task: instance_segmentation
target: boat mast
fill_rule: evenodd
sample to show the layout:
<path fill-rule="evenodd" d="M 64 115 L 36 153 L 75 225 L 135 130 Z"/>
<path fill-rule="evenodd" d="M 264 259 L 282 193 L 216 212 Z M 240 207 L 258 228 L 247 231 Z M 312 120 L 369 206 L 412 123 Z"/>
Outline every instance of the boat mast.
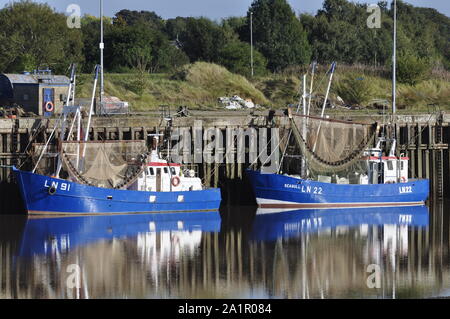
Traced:
<path fill-rule="evenodd" d="M 100 103 L 103 102 L 104 88 L 104 57 L 103 50 L 104 52 L 103 27 L 103 0 L 100 0 L 100 45 L 99 43 L 100 51 L 100 68 L 101 73 L 100 80 Z"/>
<path fill-rule="evenodd" d="M 394 18 L 393 16 L 394 21 L 393 26 L 393 45 L 392 68 L 392 126 L 392 130 L 391 134 L 392 140 L 391 148 L 388 156 L 395 156 L 396 150 L 396 137 L 397 139 L 396 132 L 396 53 L 397 31 L 397 15 L 396 0 L 394 0 L 393 2 Z"/>
<path fill-rule="evenodd" d="M 317 63 L 316 61 L 313 61 L 312 66 L 311 82 L 310 85 L 309 96 L 307 108 L 306 116 L 309 116 L 310 112 L 311 101 L 313 88 L 313 84 L 314 80 L 315 70 Z"/>
<path fill-rule="evenodd" d="M 392 128 L 393 130 L 392 135 L 393 137 L 389 156 L 396 156 L 397 141 L 396 130 L 397 132 L 396 115 L 396 55 L 397 33 L 397 1 L 395 0 L 393 2 L 394 17 L 393 18 L 393 42 L 392 73 L 392 121 L 393 125 Z M 397 161 L 396 177 L 396 181 L 399 182 L 400 173 L 399 169 L 401 164 L 400 157 Z"/>
<path fill-rule="evenodd" d="M 324 118 L 326 106 L 328 99 L 329 94 L 331 87 L 332 82 L 334 73 L 336 66 L 336 62 L 333 62 L 331 66 L 329 82 L 328 84 L 324 102 L 322 107 L 321 116 L 319 117 Z M 321 123 L 320 121 L 316 136 L 316 140 L 314 144 L 313 149 L 312 151 L 315 152 L 317 144 L 317 140 L 319 136 L 321 127 Z"/>
<path fill-rule="evenodd" d="M 307 80 L 306 73 L 303 78 L 303 93 L 302 98 L 303 104 L 303 108 L 302 129 L 302 133 L 305 139 L 306 141 L 307 139 L 307 126 L 306 121 L 307 123 L 306 114 L 307 116 L 306 93 L 306 78 Z M 303 179 L 307 176 L 306 157 L 303 155 L 301 159 L 301 175 Z M 311 84 L 313 80 L 311 78 Z M 289 141 L 288 139 L 287 144 Z"/>
<path fill-rule="evenodd" d="M 101 68 L 97 65 L 94 72 L 95 73 L 94 78 L 94 82 L 92 96 L 91 103 L 88 116 L 88 120 L 85 134 L 84 139 L 85 142 L 87 142 L 89 138 L 89 133 L 91 121 L 92 116 L 94 112 L 95 94 L 97 85 L 99 68 Z"/>
<path fill-rule="evenodd" d="M 84 140 L 83 147 L 82 155 L 81 158 L 82 162 L 81 165 L 79 166 L 84 166 L 82 163 L 84 163 L 84 159 L 86 150 L 86 145 L 89 139 L 89 134 L 92 116 L 94 112 L 95 95 L 97 86 L 99 70 L 101 66 L 96 64 L 94 74 L 95 72 L 94 79 L 93 89 L 91 103 L 88 115 L 88 119 L 86 129 L 83 140 Z"/>

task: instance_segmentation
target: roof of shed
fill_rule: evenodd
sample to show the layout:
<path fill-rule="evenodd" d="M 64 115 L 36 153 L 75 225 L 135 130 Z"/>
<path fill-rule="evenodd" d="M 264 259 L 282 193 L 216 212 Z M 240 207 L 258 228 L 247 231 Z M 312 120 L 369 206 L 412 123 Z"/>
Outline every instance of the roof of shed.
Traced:
<path fill-rule="evenodd" d="M 9 79 L 12 84 L 38 84 L 41 79 L 41 83 L 50 84 L 69 84 L 70 82 L 69 78 L 65 76 L 57 75 L 51 75 L 31 74 L 2 74 Z"/>

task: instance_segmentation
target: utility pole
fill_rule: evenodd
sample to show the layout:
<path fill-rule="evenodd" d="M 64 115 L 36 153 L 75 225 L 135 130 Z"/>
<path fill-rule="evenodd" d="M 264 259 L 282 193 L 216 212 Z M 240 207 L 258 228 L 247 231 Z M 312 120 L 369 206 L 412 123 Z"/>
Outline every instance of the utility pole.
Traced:
<path fill-rule="evenodd" d="M 101 70 L 100 77 L 100 102 L 104 101 L 103 100 L 104 90 L 104 57 L 103 53 L 104 49 L 104 45 L 103 22 L 103 0 L 100 0 L 100 28 L 101 26 L 100 35 L 101 39 L 100 40 L 100 46 L 99 44 L 100 50 L 100 72 Z"/>
<path fill-rule="evenodd" d="M 253 78 L 254 74 L 254 70 L 253 53 L 253 12 L 250 12 L 250 28 L 251 46 L 251 75 Z"/>
<path fill-rule="evenodd" d="M 393 44 L 393 59 L 392 57 L 393 64 L 393 68 L 392 72 L 393 76 L 392 93 L 392 112 L 394 117 L 396 114 L 396 52 L 397 32 L 397 7 L 396 0 L 394 0 L 394 17 Z"/>

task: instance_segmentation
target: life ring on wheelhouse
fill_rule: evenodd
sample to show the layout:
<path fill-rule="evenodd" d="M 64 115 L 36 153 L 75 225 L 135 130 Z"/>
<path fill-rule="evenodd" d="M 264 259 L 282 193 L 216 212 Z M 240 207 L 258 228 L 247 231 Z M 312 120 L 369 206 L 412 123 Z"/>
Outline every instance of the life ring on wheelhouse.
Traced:
<path fill-rule="evenodd" d="M 407 183 L 406 177 L 402 176 L 400 179 L 401 183 Z"/>
<path fill-rule="evenodd" d="M 53 112 L 54 110 L 54 104 L 50 101 L 48 101 L 45 105 L 44 109 L 45 109 L 46 112 Z"/>
<path fill-rule="evenodd" d="M 180 178 L 177 176 L 173 177 L 172 176 L 171 183 L 173 187 L 177 187 L 180 183 Z"/>

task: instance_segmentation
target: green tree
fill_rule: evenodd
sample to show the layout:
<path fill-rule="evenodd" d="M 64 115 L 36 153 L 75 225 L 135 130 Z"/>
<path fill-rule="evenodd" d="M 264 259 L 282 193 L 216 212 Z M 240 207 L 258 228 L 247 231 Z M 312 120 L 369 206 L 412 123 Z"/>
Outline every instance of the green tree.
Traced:
<path fill-rule="evenodd" d="M 398 81 L 402 83 L 406 83 L 410 85 L 414 85 L 418 83 L 426 78 L 430 70 L 429 62 L 426 58 L 422 58 L 415 55 L 409 52 L 401 52 L 397 59 L 397 77 Z"/>
<path fill-rule="evenodd" d="M 308 32 L 309 40 L 313 48 L 313 57 L 322 63 L 328 63 L 332 61 L 337 61 L 349 64 L 358 63 L 371 63 L 382 60 L 384 55 L 384 50 L 377 48 L 380 44 L 382 49 L 384 46 L 381 42 L 385 40 L 383 31 L 368 29 L 366 24 L 367 14 L 365 5 L 351 3 L 346 0 L 327 0 L 323 2 L 323 7 L 313 19 L 307 15 L 301 15 L 300 18 L 305 28 Z"/>
<path fill-rule="evenodd" d="M 120 23 L 115 20 L 105 35 L 105 45 L 108 49 L 105 52 L 105 66 L 110 70 L 120 71 L 125 69 L 144 70 L 151 73 L 172 71 L 171 70 L 189 62 L 189 60 L 185 53 L 179 48 L 175 42 L 169 40 L 167 34 L 153 27 L 143 20 L 136 20 L 134 24 Z"/>
<path fill-rule="evenodd" d="M 219 51 L 226 41 L 224 33 L 221 27 L 207 18 L 186 18 L 186 28 L 179 36 L 180 43 L 184 51 L 190 59 L 191 62 L 197 61 L 214 62 L 218 62 L 219 58 Z"/>
<path fill-rule="evenodd" d="M 6 34 L 5 30 L 0 30 L 0 72 L 12 71 L 21 70 L 21 71 L 26 70 L 21 66 L 17 66 L 22 63 L 20 55 L 17 53 L 21 50 L 22 38 L 18 33 L 10 34 Z M 37 63 L 34 63 L 33 65 L 33 66 Z"/>
<path fill-rule="evenodd" d="M 179 68 L 184 65 L 189 63 L 189 59 L 187 55 L 174 43 L 167 43 L 158 49 L 156 53 L 157 57 L 155 60 L 156 64 L 154 67 L 160 72 L 171 72 Z"/>
<path fill-rule="evenodd" d="M 250 44 L 239 41 L 234 41 L 227 44 L 221 49 L 219 53 L 220 57 L 219 61 L 221 65 L 225 66 L 230 72 L 241 74 L 248 77 L 251 76 L 251 49 Z M 263 55 L 259 51 L 253 50 L 254 68 L 254 75 L 264 75 L 266 71 L 267 61 Z"/>
<path fill-rule="evenodd" d="M 0 39 L 3 39 L 10 43 L 2 43 L 0 46 L 0 55 L 8 58 L 0 58 L 1 67 L 3 71 L 14 72 L 24 71 L 23 67 L 30 68 L 49 67 L 56 72 L 64 72 L 70 62 L 82 63 L 82 50 L 83 46 L 82 37 L 80 30 L 67 28 L 67 17 L 59 13 L 55 13 L 47 4 L 40 4 L 29 1 L 21 1 L 8 4 L 4 9 L 0 10 Z"/>
<path fill-rule="evenodd" d="M 151 28 L 159 30 L 162 30 L 164 26 L 164 20 L 154 12 L 146 11 L 132 11 L 124 9 L 115 14 L 113 21 L 114 24 L 136 25 L 146 24 Z"/>
<path fill-rule="evenodd" d="M 149 67 L 152 61 L 152 45 L 155 40 L 155 35 L 142 25 L 134 25 L 130 26 L 126 25 L 114 25 L 109 32 L 105 34 L 105 45 L 108 49 L 105 52 L 105 67 L 113 70 L 122 67 L 137 68 L 141 65 L 145 65 L 145 67 Z"/>
<path fill-rule="evenodd" d="M 178 17 L 174 19 L 169 19 L 165 22 L 165 26 L 164 30 L 165 32 L 171 40 L 175 40 L 179 38 L 179 36 L 186 32 L 187 26 L 187 18 L 179 17 Z"/>
<path fill-rule="evenodd" d="M 311 54 L 311 49 L 307 39 L 306 33 L 289 4 L 284 0 L 255 0 L 249 9 L 247 15 L 247 21 L 243 38 L 250 39 L 249 33 L 250 27 L 250 16 L 253 12 L 253 35 L 255 47 L 267 58 L 269 70 L 278 71 L 292 65 L 307 64 L 310 62 Z"/>
<path fill-rule="evenodd" d="M 85 15 L 81 20 L 81 27 L 83 43 L 84 43 L 83 50 L 84 61 L 82 71 L 86 73 L 91 73 L 93 70 L 95 65 L 99 63 L 100 59 L 100 51 L 99 47 L 100 35 L 100 19 L 96 17 L 88 15 Z M 105 17 L 104 20 L 104 30 L 106 38 L 111 32 L 112 26 L 112 19 Z M 108 42 L 105 48 L 106 53 L 109 49 L 109 44 Z"/>

